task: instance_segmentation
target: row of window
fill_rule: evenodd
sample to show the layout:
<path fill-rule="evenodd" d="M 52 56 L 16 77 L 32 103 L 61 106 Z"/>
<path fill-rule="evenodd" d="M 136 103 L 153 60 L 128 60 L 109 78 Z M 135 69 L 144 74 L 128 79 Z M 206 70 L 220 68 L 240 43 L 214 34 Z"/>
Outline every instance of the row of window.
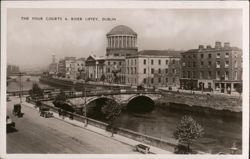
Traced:
<path fill-rule="evenodd" d="M 192 54 L 194 55 L 182 55 L 182 58 L 185 59 L 186 57 L 189 58 L 196 58 L 196 54 Z M 221 53 L 217 53 L 216 56 L 216 58 L 221 58 Z M 227 51 L 225 54 L 225 58 L 229 58 L 229 54 Z M 199 54 L 201 59 L 205 58 L 204 54 Z M 211 58 L 212 58 L 212 54 L 211 53 L 207 54 L 208 56 L 206 57 Z"/>
<path fill-rule="evenodd" d="M 196 67 L 196 62 L 187 62 L 187 67 Z M 221 65 L 221 61 L 216 61 L 216 68 L 220 68 Z M 225 61 L 225 68 L 229 67 L 229 61 Z M 211 67 L 212 66 L 212 62 L 210 61 L 208 61 L 208 66 Z M 204 66 L 204 61 L 200 61 L 200 66 Z M 235 68 L 237 68 L 237 61 L 235 61 L 234 66 L 235 64 Z M 185 61 L 184 63 L 183 61 L 182 66 L 184 66 L 185 68 L 186 64 Z"/>
<path fill-rule="evenodd" d="M 118 64 L 119 65 L 121 66 L 122 64 L 121 60 L 120 62 L 118 62 L 114 61 L 113 64 L 114 65 Z M 108 65 L 112 65 L 112 62 L 108 61 Z"/>
<path fill-rule="evenodd" d="M 145 58 L 143 61 L 144 66 L 145 65 L 147 64 L 147 60 Z M 161 65 L 161 61 L 163 60 L 159 59 L 158 61 L 158 65 Z M 165 64 L 168 65 L 169 64 L 169 60 L 165 60 Z M 154 65 L 154 61 L 155 60 L 151 59 L 151 65 Z M 175 59 L 173 59 L 172 62 L 172 64 L 175 64 Z"/>
<path fill-rule="evenodd" d="M 224 80 L 228 80 L 229 76 L 229 71 L 223 71 L 222 75 L 220 71 L 216 71 L 216 75 L 215 75 L 216 77 L 215 78 L 219 80 L 224 79 Z M 183 71 L 182 73 L 182 77 L 185 78 L 196 78 L 196 71 Z M 205 76 L 205 72 L 207 75 L 207 79 L 211 79 L 212 77 L 212 71 L 200 71 L 199 74 L 199 79 L 204 79 L 206 78 Z M 235 71 L 235 79 L 237 79 L 237 71 Z"/>
<path fill-rule="evenodd" d="M 155 73 L 155 69 L 153 68 L 151 68 L 151 74 L 154 74 Z M 147 74 L 147 70 L 148 69 L 144 68 L 143 74 Z M 169 72 L 167 67 L 165 70 L 165 74 L 168 74 Z M 175 74 L 176 74 L 176 69 L 172 69 L 172 73 Z M 158 72 L 160 75 L 162 72 L 162 71 L 159 67 Z"/>
<path fill-rule="evenodd" d="M 144 84 L 148 84 L 148 83 L 150 80 L 151 84 L 154 84 L 155 82 L 155 78 L 149 78 L 151 79 L 148 78 L 144 78 L 143 81 Z M 157 83 L 162 83 L 162 79 L 160 76 L 157 81 L 159 82 Z M 168 83 L 169 82 L 169 78 L 165 78 L 165 82 Z M 174 78 L 172 78 L 172 82 L 175 83 L 176 81 L 176 79 Z M 146 80 L 148 79 L 149 81 Z"/>

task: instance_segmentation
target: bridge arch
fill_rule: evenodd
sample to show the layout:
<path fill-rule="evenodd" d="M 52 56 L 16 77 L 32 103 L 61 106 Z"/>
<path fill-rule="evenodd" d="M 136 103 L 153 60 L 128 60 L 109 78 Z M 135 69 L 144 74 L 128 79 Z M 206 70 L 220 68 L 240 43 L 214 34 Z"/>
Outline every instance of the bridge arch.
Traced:
<path fill-rule="evenodd" d="M 154 109 L 155 105 L 155 103 L 153 99 L 148 95 L 144 94 L 143 95 L 139 94 L 140 95 L 135 95 L 129 98 L 127 104 L 127 110 L 135 112 L 143 112 L 141 113 L 146 112 L 150 112 Z"/>
<path fill-rule="evenodd" d="M 94 118 L 92 119 L 100 120 L 102 121 L 106 119 L 106 115 L 108 114 L 104 114 L 103 110 L 102 112 L 102 107 L 104 106 L 106 102 L 110 101 L 112 104 L 112 102 L 116 104 L 117 104 L 118 107 L 120 107 L 120 104 L 118 100 L 112 97 L 103 96 L 99 97 L 101 96 L 97 97 L 95 97 L 91 98 L 86 101 L 87 111 L 87 117 Z"/>

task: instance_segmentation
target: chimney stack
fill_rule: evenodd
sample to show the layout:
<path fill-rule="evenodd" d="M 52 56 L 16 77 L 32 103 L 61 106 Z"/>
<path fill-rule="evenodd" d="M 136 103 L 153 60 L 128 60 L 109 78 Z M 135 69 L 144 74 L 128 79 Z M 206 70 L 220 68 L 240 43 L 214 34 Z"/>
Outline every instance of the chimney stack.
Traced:
<path fill-rule="evenodd" d="M 204 49 L 204 46 L 203 45 L 199 45 L 199 49 Z"/>
<path fill-rule="evenodd" d="M 220 49 L 221 47 L 221 42 L 217 41 L 216 43 L 215 41 L 215 49 Z"/>
<path fill-rule="evenodd" d="M 211 45 L 206 45 L 208 46 L 205 48 L 210 49 L 212 48 Z"/>
<path fill-rule="evenodd" d="M 224 44 L 224 48 L 230 48 L 230 43 L 229 42 L 225 42 Z"/>

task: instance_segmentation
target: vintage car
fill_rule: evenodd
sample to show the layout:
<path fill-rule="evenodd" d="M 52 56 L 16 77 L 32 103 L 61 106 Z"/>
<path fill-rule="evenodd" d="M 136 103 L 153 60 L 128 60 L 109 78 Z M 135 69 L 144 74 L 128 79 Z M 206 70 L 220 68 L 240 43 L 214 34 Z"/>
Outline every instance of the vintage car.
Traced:
<path fill-rule="evenodd" d="M 7 130 L 8 132 L 11 128 L 15 128 L 15 122 L 12 121 L 8 115 L 6 118 L 6 124 Z"/>
<path fill-rule="evenodd" d="M 138 144 L 137 146 L 136 144 L 136 151 L 146 154 L 147 154 L 151 151 L 149 151 L 150 147 L 147 146 L 142 144 Z"/>
<path fill-rule="evenodd" d="M 50 109 L 46 107 L 41 107 L 40 110 L 40 116 L 47 118 L 53 117 L 53 113 L 49 111 L 51 110 Z"/>
<path fill-rule="evenodd" d="M 13 109 L 12 112 L 13 115 L 20 117 L 22 116 L 21 109 L 21 104 L 15 104 Z"/>

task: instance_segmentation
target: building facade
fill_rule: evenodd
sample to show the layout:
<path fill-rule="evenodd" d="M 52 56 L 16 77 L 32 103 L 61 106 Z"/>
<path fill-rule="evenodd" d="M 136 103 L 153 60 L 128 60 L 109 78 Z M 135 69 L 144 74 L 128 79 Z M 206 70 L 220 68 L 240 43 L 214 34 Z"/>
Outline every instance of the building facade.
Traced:
<path fill-rule="evenodd" d="M 148 87 L 167 87 L 165 86 L 178 87 L 179 85 L 179 77 L 180 67 L 179 63 L 180 59 L 180 51 L 158 50 L 145 50 L 139 52 L 138 55 L 130 56 L 126 57 L 126 72 L 127 76 L 126 80 L 126 84 L 136 86 L 142 85 Z"/>
<path fill-rule="evenodd" d="M 242 50 L 236 47 L 231 47 L 229 42 L 224 43 L 224 46 L 221 45 L 221 42 L 216 42 L 213 49 L 209 44 L 206 48 L 202 45 L 199 45 L 198 49 L 193 49 L 186 52 L 182 53 L 181 58 L 181 67 L 182 73 L 180 81 L 181 87 L 185 89 L 189 89 L 210 90 L 210 91 L 215 90 L 222 92 L 229 92 L 234 91 L 238 85 L 242 83 Z"/>
<path fill-rule="evenodd" d="M 58 76 L 62 76 L 61 77 L 70 79 L 75 80 L 76 78 L 76 58 L 74 57 L 66 57 L 63 59 L 59 60 L 58 67 L 58 72 L 60 75 Z"/>
<path fill-rule="evenodd" d="M 53 75 L 57 74 L 58 70 L 58 63 L 57 65 L 55 55 L 52 55 L 52 61 L 50 65 L 49 64 L 49 69 L 48 70 L 49 74 L 55 74 Z"/>
<path fill-rule="evenodd" d="M 105 57 L 98 57 L 94 55 L 90 55 L 86 60 L 85 62 L 86 72 L 86 78 L 87 78 L 92 81 L 101 81 L 101 79 L 104 75 L 105 77 Z"/>
<path fill-rule="evenodd" d="M 76 59 L 76 79 L 85 79 L 86 69 L 85 62 L 85 58 L 78 58 L 80 59 Z"/>
<path fill-rule="evenodd" d="M 8 63 L 7 68 L 7 75 L 16 74 L 20 72 L 19 66 L 13 65 L 9 65 Z"/>

